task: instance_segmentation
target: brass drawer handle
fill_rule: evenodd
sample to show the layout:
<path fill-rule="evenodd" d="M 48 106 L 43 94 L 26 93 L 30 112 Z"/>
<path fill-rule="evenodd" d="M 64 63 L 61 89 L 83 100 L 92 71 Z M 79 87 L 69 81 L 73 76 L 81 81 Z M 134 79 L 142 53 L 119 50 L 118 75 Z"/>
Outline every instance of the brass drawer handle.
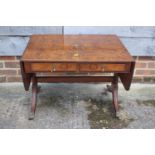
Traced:
<path fill-rule="evenodd" d="M 51 72 L 52 72 L 56 71 L 55 64 L 52 64 L 52 67 Z"/>
<path fill-rule="evenodd" d="M 103 63 L 102 67 L 102 71 L 105 71 L 105 65 Z"/>

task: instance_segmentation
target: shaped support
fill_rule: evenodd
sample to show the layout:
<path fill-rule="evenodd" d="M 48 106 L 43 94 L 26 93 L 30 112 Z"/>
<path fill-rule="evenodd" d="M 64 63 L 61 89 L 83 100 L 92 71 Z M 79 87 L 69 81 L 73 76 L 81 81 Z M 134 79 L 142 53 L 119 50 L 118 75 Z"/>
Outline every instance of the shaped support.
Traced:
<path fill-rule="evenodd" d="M 37 83 L 37 79 L 35 75 L 33 75 L 32 78 L 32 100 L 31 107 L 30 111 L 29 120 L 33 120 L 35 115 L 36 106 L 37 98 L 38 88 Z"/>
<path fill-rule="evenodd" d="M 112 86 L 112 93 L 113 103 L 115 110 L 116 113 L 119 109 L 118 100 L 118 78 L 117 74 L 115 74 L 113 79 Z"/>
<path fill-rule="evenodd" d="M 106 90 L 112 93 L 112 97 L 113 103 L 115 110 L 116 114 L 119 109 L 118 100 L 118 76 L 119 75 L 115 74 L 112 81 L 111 85 L 107 85 L 107 86 Z"/>

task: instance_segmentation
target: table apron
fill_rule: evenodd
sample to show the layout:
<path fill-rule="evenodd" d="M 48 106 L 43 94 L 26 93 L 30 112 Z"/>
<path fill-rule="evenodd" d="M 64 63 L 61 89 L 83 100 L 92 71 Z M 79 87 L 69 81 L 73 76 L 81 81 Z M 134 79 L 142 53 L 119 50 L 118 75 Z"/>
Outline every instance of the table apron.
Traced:
<path fill-rule="evenodd" d="M 96 77 L 88 76 L 69 76 L 65 77 L 67 76 L 61 77 L 63 76 L 59 77 L 61 76 L 54 76 L 52 77 L 37 77 L 37 81 L 39 82 L 46 83 L 92 83 L 107 82 L 112 82 L 114 78 L 112 77 L 114 76 L 94 76 Z"/>
<path fill-rule="evenodd" d="M 109 72 L 118 72 L 122 73 L 122 72 L 126 73 L 131 71 L 130 70 L 131 63 L 43 63 L 41 62 L 37 63 L 31 62 L 33 63 L 25 62 L 24 65 L 26 74 L 27 73 L 45 72 L 73 72 L 77 73 L 90 72 L 102 72 L 100 73 Z"/>

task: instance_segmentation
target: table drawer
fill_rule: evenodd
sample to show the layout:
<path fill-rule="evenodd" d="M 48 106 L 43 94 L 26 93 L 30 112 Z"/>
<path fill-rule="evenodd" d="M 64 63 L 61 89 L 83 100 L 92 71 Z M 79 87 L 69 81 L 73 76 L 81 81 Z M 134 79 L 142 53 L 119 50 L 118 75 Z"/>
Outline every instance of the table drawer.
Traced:
<path fill-rule="evenodd" d="M 126 64 L 111 63 L 107 64 L 109 63 L 105 64 L 101 63 L 95 64 L 91 64 L 87 63 L 85 64 L 80 64 L 79 70 L 82 72 L 125 72 L 130 70 L 130 63 Z"/>
<path fill-rule="evenodd" d="M 126 72 L 130 71 L 130 63 L 123 64 L 115 63 L 82 63 L 78 64 L 74 63 L 25 63 L 25 70 L 27 73 L 38 72 Z"/>
<path fill-rule="evenodd" d="M 62 72 L 66 71 L 71 72 L 77 71 L 77 65 L 74 63 L 31 63 L 29 69 L 30 70 L 33 72 Z"/>

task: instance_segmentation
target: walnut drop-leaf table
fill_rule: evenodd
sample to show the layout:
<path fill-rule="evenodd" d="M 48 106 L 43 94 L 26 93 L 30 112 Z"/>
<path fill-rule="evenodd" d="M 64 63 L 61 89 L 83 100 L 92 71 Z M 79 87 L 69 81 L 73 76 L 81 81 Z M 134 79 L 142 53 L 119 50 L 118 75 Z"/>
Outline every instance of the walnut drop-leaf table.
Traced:
<path fill-rule="evenodd" d="M 118 103 L 118 79 L 119 77 L 125 89 L 129 91 L 133 75 L 135 64 L 134 60 L 118 37 L 115 35 L 32 35 L 26 48 L 22 56 L 20 63 L 23 81 L 25 90 L 28 91 L 32 81 L 32 93 L 31 114 L 29 119 L 34 119 L 34 116 L 36 107 L 38 88 L 38 82 L 47 83 L 75 83 L 90 83 L 111 82 L 111 87 L 108 89 L 111 90 L 112 94 L 113 103 L 115 111 L 117 112 L 119 108 Z"/>

